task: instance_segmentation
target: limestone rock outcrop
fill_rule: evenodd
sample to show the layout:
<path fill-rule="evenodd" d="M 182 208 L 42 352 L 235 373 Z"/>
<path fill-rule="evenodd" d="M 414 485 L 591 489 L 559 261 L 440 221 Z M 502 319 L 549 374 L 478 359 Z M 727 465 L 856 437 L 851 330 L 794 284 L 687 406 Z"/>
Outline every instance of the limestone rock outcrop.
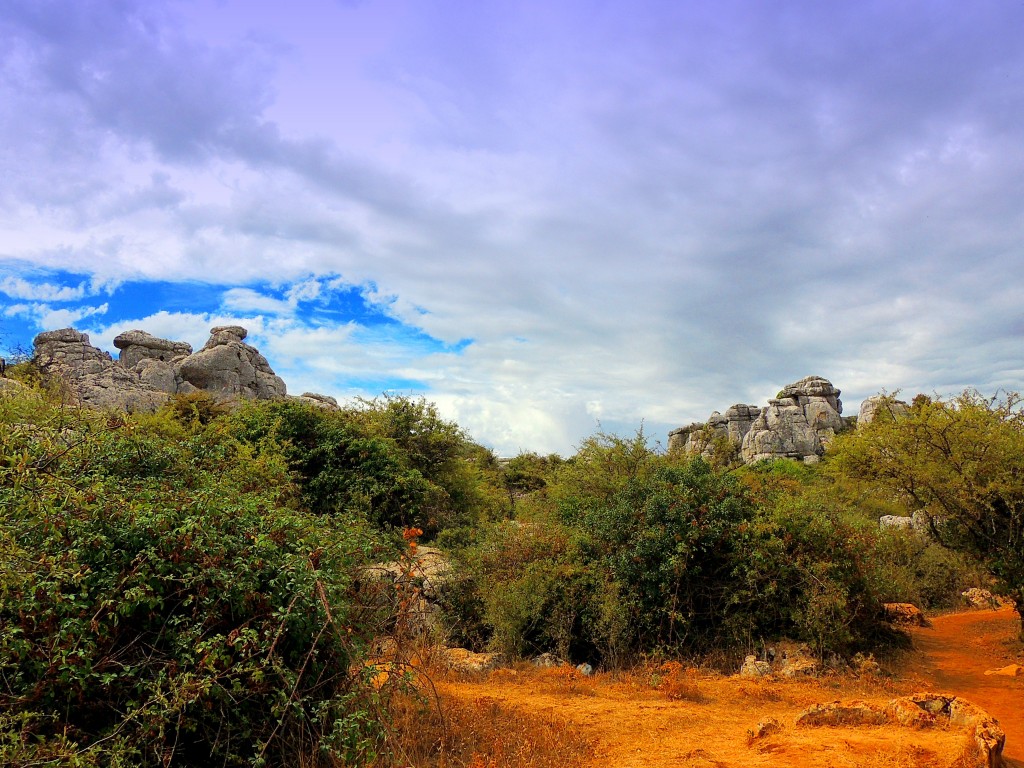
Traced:
<path fill-rule="evenodd" d="M 795 724 L 799 727 L 877 725 L 889 724 L 918 729 L 927 728 L 961 728 L 970 735 L 969 747 L 956 764 L 974 766 L 981 768 L 997 768 L 1003 764 L 1002 755 L 1005 743 L 1005 733 L 997 720 L 975 704 L 952 694 L 925 692 L 890 700 L 884 704 L 865 701 L 834 702 L 812 706 L 798 715 Z"/>
<path fill-rule="evenodd" d="M 907 415 L 910 410 L 909 404 L 904 401 L 885 395 L 874 395 L 863 401 L 860 407 L 857 423 L 858 427 L 871 423 L 881 414 L 894 419 Z"/>
<path fill-rule="evenodd" d="M 49 375 L 55 375 L 65 380 L 74 398 L 84 405 L 101 409 L 111 409 L 132 412 L 152 412 L 167 400 L 168 393 L 160 390 L 143 381 L 137 373 L 113 361 L 110 355 L 91 345 L 88 335 L 69 328 L 39 334 L 34 341 L 34 361 Z"/>
<path fill-rule="evenodd" d="M 289 398 L 310 405 L 327 410 L 338 410 L 339 406 L 337 400 L 333 397 L 317 393 L 306 392 L 299 396 L 289 396 Z"/>
<path fill-rule="evenodd" d="M 179 390 L 185 392 L 200 389 L 225 399 L 274 399 L 286 396 L 286 387 L 284 381 L 274 373 L 265 357 L 253 347 L 244 343 L 248 331 L 240 326 L 222 326 L 211 329 L 211 337 L 202 350 L 183 359 L 177 367 L 177 373 L 181 380 Z"/>
<path fill-rule="evenodd" d="M 121 334 L 114 338 L 113 345 L 120 350 L 118 361 L 126 368 L 135 368 L 143 359 L 150 359 L 159 361 L 172 362 L 186 357 L 192 353 L 192 346 L 186 343 L 162 339 L 140 330 L 131 330 Z"/>
<path fill-rule="evenodd" d="M 843 419 L 840 392 L 830 381 L 818 376 L 809 376 L 785 387 L 764 408 L 741 404 L 733 405 L 723 414 L 714 412 L 707 422 L 693 424 L 669 432 L 669 450 L 708 456 L 724 444 L 731 446 L 744 463 L 752 463 L 761 459 L 790 458 L 812 462 L 824 453 L 825 447 L 835 434 L 847 428 L 847 422 Z"/>
<path fill-rule="evenodd" d="M 259 351 L 243 342 L 248 332 L 237 325 L 212 328 L 210 341 L 196 354 L 188 343 L 162 339 L 140 330 L 127 331 L 114 338 L 114 344 L 120 351 L 118 360 L 113 360 L 109 354 L 91 345 L 87 335 L 70 328 L 41 333 L 35 338 L 33 359 L 47 374 L 57 376 L 65 381 L 73 397 L 82 404 L 103 409 L 151 412 L 164 403 L 169 395 L 203 390 L 221 399 L 272 399 L 286 397 L 286 386 Z"/>
<path fill-rule="evenodd" d="M 824 453 L 825 447 L 835 434 L 847 427 L 841 416 L 842 404 L 839 399 L 840 391 L 827 380 L 817 376 L 810 376 L 787 386 L 761 412 L 744 438 L 740 454 L 747 464 L 763 459 L 790 458 L 813 461 Z"/>
<path fill-rule="evenodd" d="M 739 447 L 754 421 L 761 414 L 761 409 L 754 405 L 736 404 L 727 409 L 724 415 L 716 411 L 711 414 L 706 423 L 694 423 L 669 432 L 669 450 L 681 450 L 687 453 L 700 454 L 709 457 L 714 448 L 715 441 L 724 437 L 732 444 Z"/>

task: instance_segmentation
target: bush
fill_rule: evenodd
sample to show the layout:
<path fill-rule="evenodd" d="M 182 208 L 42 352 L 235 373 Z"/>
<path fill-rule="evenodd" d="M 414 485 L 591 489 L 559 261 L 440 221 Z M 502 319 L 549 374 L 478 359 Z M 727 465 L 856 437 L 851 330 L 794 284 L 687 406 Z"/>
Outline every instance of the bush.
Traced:
<path fill-rule="evenodd" d="M 0 762 L 7 765 L 54 763 L 77 766 L 293 765 L 301 754 L 309 766 L 370 760 L 382 745 L 381 695 L 362 679 L 362 650 L 377 622 L 353 601 L 354 570 L 369 556 L 374 540 L 353 520 L 310 515 L 291 506 L 290 480 L 282 456 L 266 455 L 248 471 L 249 450 L 221 430 L 207 429 L 184 441 L 164 437 L 128 416 L 115 418 L 51 406 L 29 392 L 18 403 L 2 400 L 3 432 L 0 438 L 0 680 Z"/>
<path fill-rule="evenodd" d="M 812 643 L 819 653 L 847 652 L 870 645 L 879 631 L 874 529 L 825 500 L 804 492 L 812 482 L 804 471 L 770 470 L 765 482 L 715 470 L 700 458 L 687 461 L 655 456 L 634 441 L 600 438 L 587 442 L 581 455 L 568 460 L 546 487 L 530 520 L 488 527 L 461 554 L 467 564 L 457 597 L 448 607 L 464 625 L 473 623 L 476 638 L 490 635 L 491 647 L 515 655 L 552 651 L 564 657 L 616 665 L 649 653 L 736 653 L 782 635 Z"/>

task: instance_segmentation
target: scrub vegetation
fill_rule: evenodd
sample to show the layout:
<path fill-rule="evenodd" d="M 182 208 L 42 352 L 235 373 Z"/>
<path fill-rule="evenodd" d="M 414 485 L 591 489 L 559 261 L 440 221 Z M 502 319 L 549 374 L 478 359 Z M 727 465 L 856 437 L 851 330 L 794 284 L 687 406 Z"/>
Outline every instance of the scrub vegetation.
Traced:
<path fill-rule="evenodd" d="M 292 401 L 249 402 L 231 412 L 205 396 L 177 397 L 156 415 L 113 415 L 77 409 L 33 379 L 35 386 L 0 395 L 0 761 L 6 765 L 131 766 L 386 766 L 399 759 L 410 712 L 422 712 L 422 723 L 444 723 L 415 670 L 393 669 L 383 677 L 376 661 L 380 639 L 396 630 L 395 605 L 367 585 L 366 565 L 408 557 L 418 538 L 442 549 L 455 565 L 442 599 L 445 642 L 479 651 L 500 651 L 515 660 L 547 652 L 611 672 L 647 662 L 727 665 L 781 638 L 804 642 L 822 659 L 876 651 L 895 637 L 881 616 L 884 601 L 913 602 L 926 610 L 954 606 L 963 588 L 990 583 L 1021 598 L 1023 594 L 1024 436 L 1018 398 L 985 399 L 972 392 L 949 401 L 918 399 L 906 418 L 879 420 L 836 441 L 822 465 L 810 467 L 785 461 L 742 467 L 655 452 L 642 432 L 628 438 L 596 433 L 569 458 L 528 454 L 501 461 L 421 399 L 384 397 L 331 411 Z M 878 515 L 916 513 L 931 520 L 932 537 L 878 528 Z M 444 751 L 446 740 L 420 737 L 424 750 Z"/>

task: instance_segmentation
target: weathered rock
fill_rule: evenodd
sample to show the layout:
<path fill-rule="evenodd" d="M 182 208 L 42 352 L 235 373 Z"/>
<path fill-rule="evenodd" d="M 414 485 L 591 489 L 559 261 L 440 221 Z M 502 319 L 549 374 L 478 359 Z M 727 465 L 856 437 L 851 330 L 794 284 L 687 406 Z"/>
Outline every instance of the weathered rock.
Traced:
<path fill-rule="evenodd" d="M 994 610 L 999 608 L 1004 603 L 999 598 L 993 595 L 991 591 L 975 587 L 962 592 L 961 594 L 965 601 L 970 607 L 978 609 L 989 609 Z"/>
<path fill-rule="evenodd" d="M 1005 742 L 1005 734 L 997 721 L 986 712 L 972 703 L 950 694 L 920 693 L 891 700 L 885 706 L 862 701 L 841 702 L 814 705 L 797 716 L 797 726 L 837 726 L 894 724 L 914 728 L 939 727 L 957 727 L 970 731 L 972 748 L 971 764 L 980 768 L 996 768 L 1002 764 L 1001 757 Z"/>
<path fill-rule="evenodd" d="M 771 665 L 766 661 L 760 661 L 753 655 L 747 655 L 738 673 L 740 677 L 744 677 L 755 678 L 767 676 L 771 673 Z"/>
<path fill-rule="evenodd" d="M 100 408 L 134 411 L 154 411 L 171 395 L 205 391 L 225 400 L 246 399 L 278 399 L 286 396 L 286 386 L 259 351 L 243 342 L 248 332 L 240 326 L 220 326 L 212 329 L 210 339 L 200 352 L 194 354 L 187 343 L 162 339 L 140 330 L 127 331 L 117 336 L 113 343 L 121 351 L 118 361 L 90 344 L 88 336 L 71 328 L 45 332 L 36 336 L 34 360 L 46 373 L 58 376 L 67 383 L 70 394 L 82 404 Z M 302 399 L 324 408 L 337 408 L 337 401 L 327 396 L 308 393 Z"/>
<path fill-rule="evenodd" d="M 990 670 L 986 670 L 984 674 L 988 676 L 1019 677 L 1024 675 L 1024 666 L 1017 664 L 1011 664 L 1001 668 Z"/>
<path fill-rule="evenodd" d="M 849 426 L 843 418 L 840 391 L 827 380 L 817 376 L 810 376 L 787 386 L 764 408 L 742 404 L 732 405 L 723 415 L 715 411 L 705 423 L 695 423 L 669 432 L 669 450 L 704 455 L 709 459 L 725 440 L 746 464 L 763 459 L 791 458 L 813 463 L 824 453 L 825 447 L 834 436 Z"/>
<path fill-rule="evenodd" d="M 927 626 L 928 622 L 923 613 L 919 608 L 909 603 L 884 603 L 883 609 L 886 620 L 893 624 L 908 626 Z"/>
<path fill-rule="evenodd" d="M 463 648 L 447 648 L 442 651 L 443 660 L 449 669 L 456 672 L 466 674 L 479 674 L 492 671 L 505 663 L 504 657 L 498 653 L 475 653 Z"/>
<path fill-rule="evenodd" d="M 764 459 L 789 458 L 804 460 L 822 455 L 828 442 L 847 426 L 841 416 L 842 405 L 839 399 L 840 391 L 827 380 L 816 376 L 809 376 L 782 389 L 778 397 L 771 400 L 754 421 L 742 442 L 741 455 L 744 462 L 751 463 Z"/>
<path fill-rule="evenodd" d="M 248 332 L 239 326 L 213 327 L 210 338 L 202 350 L 182 360 L 176 369 L 181 381 L 225 399 L 269 399 L 282 398 L 287 394 L 284 381 L 274 373 L 266 359 L 259 351 L 243 342 Z"/>
<path fill-rule="evenodd" d="M 82 404 L 95 408 L 136 412 L 153 412 L 167 400 L 167 392 L 159 390 L 142 381 L 137 374 L 114 362 L 108 354 L 91 345 L 87 335 L 69 328 L 39 334 L 34 341 L 34 362 L 48 374 L 58 376 L 66 382 L 73 398 Z"/>
<path fill-rule="evenodd" d="M 306 392 L 299 396 L 289 396 L 289 398 L 310 405 L 327 410 L 339 410 L 339 405 L 335 398 L 317 393 Z"/>
<path fill-rule="evenodd" d="M 926 539 L 932 536 L 929 514 L 919 509 L 912 516 L 884 515 L 879 518 L 879 529 L 900 530 L 915 533 L 922 538 Z"/>
<path fill-rule="evenodd" d="M 752 742 L 758 740 L 763 739 L 780 732 L 784 729 L 782 725 L 776 718 L 768 718 L 759 722 L 756 727 L 748 732 L 748 741 Z"/>
<path fill-rule="evenodd" d="M 736 404 L 727 409 L 724 415 L 716 411 L 711 414 L 706 423 L 694 423 L 669 432 L 669 450 L 703 455 L 707 458 L 711 456 L 716 438 L 726 438 L 737 450 L 753 422 L 762 410 L 754 405 Z"/>
<path fill-rule="evenodd" d="M 13 379 L 4 378 L 0 378 L 0 393 L 6 392 L 9 393 L 22 392 L 26 387 L 21 382 Z"/>
<path fill-rule="evenodd" d="M 914 529 L 914 523 L 913 518 L 909 516 L 889 515 L 885 515 L 879 518 L 879 527 L 885 529 L 910 531 Z"/>
<path fill-rule="evenodd" d="M 175 395 L 179 390 L 176 373 L 172 364 L 158 359 L 144 358 L 135 365 L 134 369 L 142 383 L 160 391 Z"/>
<path fill-rule="evenodd" d="M 192 353 L 191 345 L 184 342 L 172 341 L 159 338 L 141 330 L 131 330 L 114 337 L 113 344 L 120 350 L 119 361 L 125 368 L 135 368 L 141 360 L 155 360 L 169 363 L 177 359 L 186 357 Z"/>
<path fill-rule="evenodd" d="M 545 652 L 532 659 L 531 662 L 534 666 L 542 668 L 554 668 L 566 665 L 568 663 L 553 654 L 549 652 Z"/>
<path fill-rule="evenodd" d="M 797 716 L 795 725 L 800 726 L 844 726 L 877 725 L 885 724 L 889 720 L 884 707 L 864 701 L 853 701 L 845 703 L 836 701 L 831 703 L 814 705 L 805 710 Z"/>
<path fill-rule="evenodd" d="M 910 409 L 909 403 L 884 395 L 875 395 L 864 400 L 860 407 L 857 422 L 858 427 L 864 426 L 881 417 L 891 420 L 907 415 Z"/>
<path fill-rule="evenodd" d="M 818 662 L 810 656 L 803 653 L 787 652 L 776 663 L 777 671 L 784 677 L 812 677 L 817 675 L 820 670 Z"/>

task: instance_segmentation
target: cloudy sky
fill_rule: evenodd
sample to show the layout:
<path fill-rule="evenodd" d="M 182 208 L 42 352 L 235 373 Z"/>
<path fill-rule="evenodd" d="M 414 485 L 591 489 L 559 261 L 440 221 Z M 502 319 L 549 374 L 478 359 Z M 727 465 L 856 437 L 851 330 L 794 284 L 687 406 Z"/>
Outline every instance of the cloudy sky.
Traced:
<path fill-rule="evenodd" d="M 202 346 L 212 324 L 241 323 L 294 394 L 311 389 L 343 398 L 392 391 L 426 395 L 482 442 L 507 455 L 523 449 L 567 452 L 598 427 L 630 433 L 642 422 L 653 437 L 737 402 L 762 403 L 784 385 L 809 374 L 825 375 L 843 390 L 847 414 L 878 390 L 950 393 L 972 385 L 987 393 L 1024 385 L 1024 2 L 834 2 L 537 0 L 3 0 L 0 9 L 0 346 L 26 345 L 38 331 L 74 325 L 111 352 L 113 336 L 132 327 Z"/>

